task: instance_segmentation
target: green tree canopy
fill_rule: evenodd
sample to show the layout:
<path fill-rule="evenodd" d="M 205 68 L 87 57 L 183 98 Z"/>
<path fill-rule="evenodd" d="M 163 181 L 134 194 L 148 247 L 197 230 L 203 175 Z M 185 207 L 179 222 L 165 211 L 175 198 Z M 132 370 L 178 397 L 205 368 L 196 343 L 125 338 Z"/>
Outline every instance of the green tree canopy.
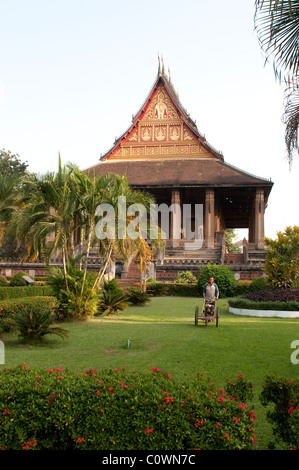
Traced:
<path fill-rule="evenodd" d="M 277 232 L 277 237 L 275 240 L 265 237 L 265 243 L 267 247 L 265 265 L 264 269 L 267 274 L 270 285 L 275 288 L 288 288 L 297 285 L 299 281 L 299 226 L 289 227 L 282 231 Z"/>
<path fill-rule="evenodd" d="M 11 154 L 11 151 L 7 151 L 3 149 L 1 150 L 0 151 L 0 174 L 3 175 L 13 175 L 22 176 L 27 172 L 27 168 L 28 166 L 27 162 L 22 162 L 18 154 Z"/>

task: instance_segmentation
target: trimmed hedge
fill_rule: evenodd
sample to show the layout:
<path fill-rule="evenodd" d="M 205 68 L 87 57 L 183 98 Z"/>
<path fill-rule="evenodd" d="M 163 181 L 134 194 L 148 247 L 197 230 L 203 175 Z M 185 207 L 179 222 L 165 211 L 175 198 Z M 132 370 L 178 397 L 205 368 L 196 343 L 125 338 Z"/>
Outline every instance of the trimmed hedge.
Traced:
<path fill-rule="evenodd" d="M 19 299 L 11 299 L 0 301 L 0 318 L 13 318 L 15 312 L 22 311 L 22 307 L 39 306 L 40 308 L 44 307 L 46 311 L 50 307 L 53 312 L 57 310 L 58 303 L 55 297 L 47 296 L 39 296 L 35 297 L 26 297 Z"/>
<path fill-rule="evenodd" d="M 0 300 L 7 299 L 16 299 L 25 297 L 36 296 L 47 296 L 52 295 L 52 288 L 49 286 L 32 286 L 4 287 L 0 286 Z"/>
<path fill-rule="evenodd" d="M 55 370 L 31 370 L 28 366 L 24 365 L 17 368 L 0 372 L 0 448 L 4 450 L 38 449 L 47 450 L 155 450 L 190 450 L 253 449 L 256 442 L 254 429 L 256 416 L 248 406 L 234 398 L 224 390 L 218 389 L 201 375 L 195 380 L 182 384 L 173 379 L 170 375 L 153 367 L 150 373 L 125 372 L 124 368 L 98 373 L 94 370 L 77 373 L 56 368 Z"/>
<path fill-rule="evenodd" d="M 167 284 L 167 287 L 168 295 L 172 296 L 191 297 L 198 297 L 199 293 L 197 284 L 185 284 L 169 283 L 171 284 Z"/>
<path fill-rule="evenodd" d="M 236 298 L 227 299 L 230 307 L 246 309 L 257 310 L 266 310 L 287 311 L 299 311 L 299 302 L 293 301 L 284 302 L 276 301 L 255 301 L 243 298 L 236 297 Z"/>
<path fill-rule="evenodd" d="M 186 284 L 168 283 L 155 282 L 147 284 L 147 288 L 146 292 L 153 296 L 171 296 L 192 297 L 199 297 L 200 295 L 197 284 Z"/>

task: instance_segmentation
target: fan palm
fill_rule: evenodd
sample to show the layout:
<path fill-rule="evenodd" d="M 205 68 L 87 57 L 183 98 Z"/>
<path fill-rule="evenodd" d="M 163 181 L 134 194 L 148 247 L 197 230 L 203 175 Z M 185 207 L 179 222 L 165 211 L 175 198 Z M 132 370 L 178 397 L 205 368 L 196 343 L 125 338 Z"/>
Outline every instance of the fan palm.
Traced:
<path fill-rule="evenodd" d="M 105 316 L 111 314 L 115 314 L 118 310 L 123 311 L 128 308 L 127 297 L 124 293 L 121 292 L 111 291 L 104 289 L 100 292 L 99 298 L 98 311 L 101 316 Z"/>
<path fill-rule="evenodd" d="M 283 118 L 286 127 L 285 134 L 285 139 L 287 150 L 287 158 L 291 166 L 294 152 L 298 152 L 298 136 L 299 114 L 298 92 L 299 88 L 298 66 L 299 64 L 299 46 L 298 42 L 299 30 L 299 0 L 256 0 L 255 24 L 262 49 L 266 52 L 266 60 L 273 56 L 273 64 L 275 74 L 279 81 L 287 83 L 286 95 L 285 112 Z"/>

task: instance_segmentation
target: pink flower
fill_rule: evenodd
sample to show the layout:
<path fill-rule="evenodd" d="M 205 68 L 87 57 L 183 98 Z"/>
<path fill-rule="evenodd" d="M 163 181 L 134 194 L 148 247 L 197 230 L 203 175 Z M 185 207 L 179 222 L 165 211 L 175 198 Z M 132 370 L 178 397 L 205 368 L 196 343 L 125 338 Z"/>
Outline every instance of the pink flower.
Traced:
<path fill-rule="evenodd" d="M 295 412 L 297 408 L 298 410 L 299 406 L 295 407 L 290 407 L 288 411 L 288 414 L 291 414 Z"/>
<path fill-rule="evenodd" d="M 110 391 L 113 391 L 113 387 L 110 387 L 106 390 Z"/>
<path fill-rule="evenodd" d="M 226 400 L 224 397 L 219 397 L 218 396 L 217 401 L 222 402 Z"/>
<path fill-rule="evenodd" d="M 76 441 L 76 443 L 80 443 L 84 442 L 85 439 L 83 438 L 78 438 Z"/>
<path fill-rule="evenodd" d="M 197 419 L 194 425 L 196 428 L 197 428 L 204 423 L 204 419 L 201 420 Z"/>
<path fill-rule="evenodd" d="M 243 403 L 239 402 L 238 405 L 240 409 L 246 409 L 247 407 L 247 405 Z"/>
<path fill-rule="evenodd" d="M 174 399 L 175 398 L 169 397 L 165 397 L 164 400 L 167 404 L 172 403 L 173 403 Z"/>
<path fill-rule="evenodd" d="M 149 433 L 153 432 L 153 428 L 147 428 L 149 429 L 145 429 L 144 432 L 145 434 L 149 434 Z"/>
<path fill-rule="evenodd" d="M 24 450 L 28 450 L 32 447 L 35 447 L 37 444 L 36 440 L 32 441 L 29 441 L 22 444 L 22 449 Z"/>

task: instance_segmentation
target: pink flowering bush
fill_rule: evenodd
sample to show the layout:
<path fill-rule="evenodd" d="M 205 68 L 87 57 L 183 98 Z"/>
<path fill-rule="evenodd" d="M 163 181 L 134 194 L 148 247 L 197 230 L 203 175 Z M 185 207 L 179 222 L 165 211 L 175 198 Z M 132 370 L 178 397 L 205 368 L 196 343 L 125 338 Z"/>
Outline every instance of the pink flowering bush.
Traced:
<path fill-rule="evenodd" d="M 183 383 L 179 383 L 170 375 L 154 367 L 149 373 L 127 372 L 124 367 L 115 370 L 105 371 L 90 370 L 77 373 L 56 368 L 38 371 L 24 365 L 17 368 L 0 371 L 0 449 L 17 450 L 73 449 L 96 450 L 176 450 L 253 449 L 256 444 L 255 431 L 256 415 L 250 407 L 208 381 L 203 375 L 194 380 Z"/>
<path fill-rule="evenodd" d="M 0 331 L 7 331 L 7 322 L 10 321 L 9 326 L 10 329 L 17 329 L 20 337 L 24 340 L 37 340 L 39 341 L 43 339 L 45 335 L 55 334 L 65 339 L 68 335 L 67 331 L 62 328 L 53 326 L 56 319 L 57 302 L 54 297 L 33 297 L 31 298 L 14 299 L 13 301 L 3 301 L 0 304 Z"/>
<path fill-rule="evenodd" d="M 32 296 L 28 297 L 9 299 L 0 301 L 0 318 L 14 318 L 15 312 L 23 312 L 24 308 L 31 307 L 38 307 L 46 310 L 50 309 L 52 312 L 56 313 L 58 304 L 56 298 L 51 296 Z"/>

